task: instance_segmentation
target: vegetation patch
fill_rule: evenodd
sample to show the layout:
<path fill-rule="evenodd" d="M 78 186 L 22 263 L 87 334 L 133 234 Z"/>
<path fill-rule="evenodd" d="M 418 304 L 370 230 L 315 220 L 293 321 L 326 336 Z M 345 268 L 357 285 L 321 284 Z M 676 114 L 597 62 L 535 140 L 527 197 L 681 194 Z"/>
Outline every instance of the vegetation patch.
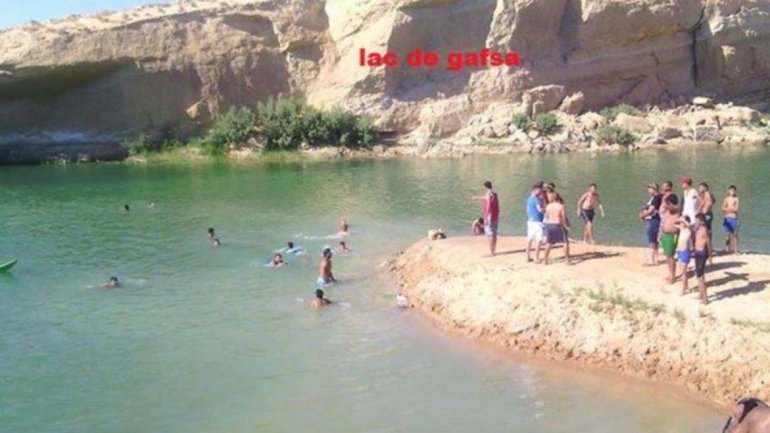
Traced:
<path fill-rule="evenodd" d="M 536 115 L 534 119 L 535 127 L 541 134 L 547 135 L 551 133 L 555 130 L 558 125 L 558 121 L 556 117 L 553 113 L 543 113 Z"/>
<path fill-rule="evenodd" d="M 601 125 L 597 131 L 596 135 L 596 139 L 599 144 L 605 144 L 607 145 L 616 144 L 628 147 L 633 145 L 637 142 L 637 137 L 629 131 L 616 125 Z"/>
<path fill-rule="evenodd" d="M 619 114 L 634 115 L 640 114 L 639 110 L 633 106 L 625 103 L 610 107 L 606 107 L 600 111 L 600 114 L 611 121 L 615 119 Z"/>
<path fill-rule="evenodd" d="M 524 132 L 528 132 L 531 126 L 531 121 L 529 117 L 525 114 L 521 113 L 517 113 L 513 115 L 512 122 L 518 129 Z"/>

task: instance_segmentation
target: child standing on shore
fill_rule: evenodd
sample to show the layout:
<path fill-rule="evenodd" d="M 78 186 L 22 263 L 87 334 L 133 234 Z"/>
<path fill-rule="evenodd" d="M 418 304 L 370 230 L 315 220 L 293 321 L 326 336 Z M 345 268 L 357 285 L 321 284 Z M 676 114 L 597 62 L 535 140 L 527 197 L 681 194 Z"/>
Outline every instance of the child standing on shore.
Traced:
<path fill-rule="evenodd" d="M 724 220 L 723 225 L 726 232 L 726 242 L 727 252 L 730 253 L 739 254 L 739 234 L 740 222 L 739 218 L 740 202 L 737 193 L 737 189 L 735 185 L 731 185 L 728 189 L 727 196 L 723 201 L 722 210 L 724 214 Z"/>
<path fill-rule="evenodd" d="M 695 270 L 695 274 L 697 279 L 701 302 L 705 305 L 708 304 L 708 297 L 705 279 L 705 271 L 706 263 L 712 252 L 712 247 L 706 223 L 706 219 L 704 214 L 698 213 L 696 217 L 697 228 L 695 232 L 694 248 Z"/>
<path fill-rule="evenodd" d="M 689 283 L 688 266 L 691 259 L 692 249 L 692 232 L 690 228 L 692 224 L 689 216 L 685 216 L 676 222 L 679 229 L 677 244 L 677 258 L 679 270 L 682 277 L 682 295 L 686 295 L 689 291 Z"/>

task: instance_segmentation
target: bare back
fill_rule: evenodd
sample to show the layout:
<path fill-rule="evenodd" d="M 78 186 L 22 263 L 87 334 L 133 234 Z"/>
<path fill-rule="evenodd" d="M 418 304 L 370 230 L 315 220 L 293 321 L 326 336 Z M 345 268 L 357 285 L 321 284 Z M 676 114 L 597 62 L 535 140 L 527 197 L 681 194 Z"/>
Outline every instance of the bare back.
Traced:
<path fill-rule="evenodd" d="M 545 215 L 544 222 L 548 224 L 566 224 L 565 212 L 564 205 L 558 202 L 552 202 L 547 205 L 545 209 Z"/>

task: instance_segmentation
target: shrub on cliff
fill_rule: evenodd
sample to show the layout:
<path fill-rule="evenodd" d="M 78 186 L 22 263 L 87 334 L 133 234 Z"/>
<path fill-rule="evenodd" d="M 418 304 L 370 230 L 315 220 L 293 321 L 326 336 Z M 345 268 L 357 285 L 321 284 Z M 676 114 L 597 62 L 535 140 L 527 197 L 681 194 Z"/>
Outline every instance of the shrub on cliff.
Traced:
<path fill-rule="evenodd" d="M 251 136 L 254 131 L 255 116 L 253 111 L 245 107 L 237 108 L 233 107 L 216 120 L 204 138 L 204 148 L 211 153 L 221 153 L 227 151 L 229 146 L 246 142 Z"/>
<path fill-rule="evenodd" d="M 606 107 L 600 111 L 600 114 L 611 121 L 615 119 L 619 114 L 635 115 L 639 115 L 639 110 L 632 106 L 628 104 L 623 103 L 612 107 Z"/>
<path fill-rule="evenodd" d="M 139 134 L 139 135 L 131 139 L 124 140 L 121 144 L 124 150 L 126 150 L 129 156 L 134 156 L 151 152 L 157 150 L 157 146 L 154 145 L 146 134 Z"/>
<path fill-rule="evenodd" d="M 329 145 L 334 146 L 363 147 L 370 146 L 376 139 L 376 133 L 371 120 L 365 117 L 360 117 L 338 108 L 326 112 L 320 111 L 300 100 L 279 100 L 271 99 L 266 102 L 259 104 L 257 108 L 257 122 L 262 133 L 266 138 L 268 150 L 295 150 L 303 143 L 312 146 Z"/>
<path fill-rule="evenodd" d="M 552 113 L 543 113 L 536 115 L 534 119 L 535 127 L 541 134 L 547 135 L 554 131 L 558 124 L 556 116 Z"/>
<path fill-rule="evenodd" d="M 598 143 L 610 145 L 611 144 L 618 144 L 624 146 L 633 146 L 638 138 L 632 133 L 625 129 L 615 125 L 602 125 L 597 131 L 596 138 Z"/>
<path fill-rule="evenodd" d="M 531 122 L 529 118 L 526 114 L 521 113 L 517 113 L 513 115 L 512 121 L 514 125 L 520 130 L 526 132 L 530 129 Z"/>

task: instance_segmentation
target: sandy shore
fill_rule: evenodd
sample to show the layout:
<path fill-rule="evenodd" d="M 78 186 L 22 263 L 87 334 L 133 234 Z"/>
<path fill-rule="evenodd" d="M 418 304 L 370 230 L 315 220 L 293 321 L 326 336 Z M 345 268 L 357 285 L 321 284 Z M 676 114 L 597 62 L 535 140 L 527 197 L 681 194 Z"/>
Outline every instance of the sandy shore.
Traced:
<path fill-rule="evenodd" d="M 643 267 L 644 248 L 572 245 L 575 264 L 568 267 L 561 259 L 561 248 L 552 252 L 555 261 L 548 266 L 525 263 L 524 238 L 501 237 L 498 257 L 483 258 L 485 239 L 465 237 L 432 242 L 420 240 L 391 262 L 391 269 L 398 276 L 403 290 L 413 304 L 445 326 L 503 349 L 529 352 L 550 359 L 568 361 L 678 385 L 721 404 L 736 398 L 751 395 L 770 400 L 770 289 L 770 255 L 719 256 L 708 269 L 711 303 L 707 306 L 699 305 L 696 294 L 681 296 L 679 284 L 669 285 L 663 281 L 664 265 L 653 268 Z"/>

